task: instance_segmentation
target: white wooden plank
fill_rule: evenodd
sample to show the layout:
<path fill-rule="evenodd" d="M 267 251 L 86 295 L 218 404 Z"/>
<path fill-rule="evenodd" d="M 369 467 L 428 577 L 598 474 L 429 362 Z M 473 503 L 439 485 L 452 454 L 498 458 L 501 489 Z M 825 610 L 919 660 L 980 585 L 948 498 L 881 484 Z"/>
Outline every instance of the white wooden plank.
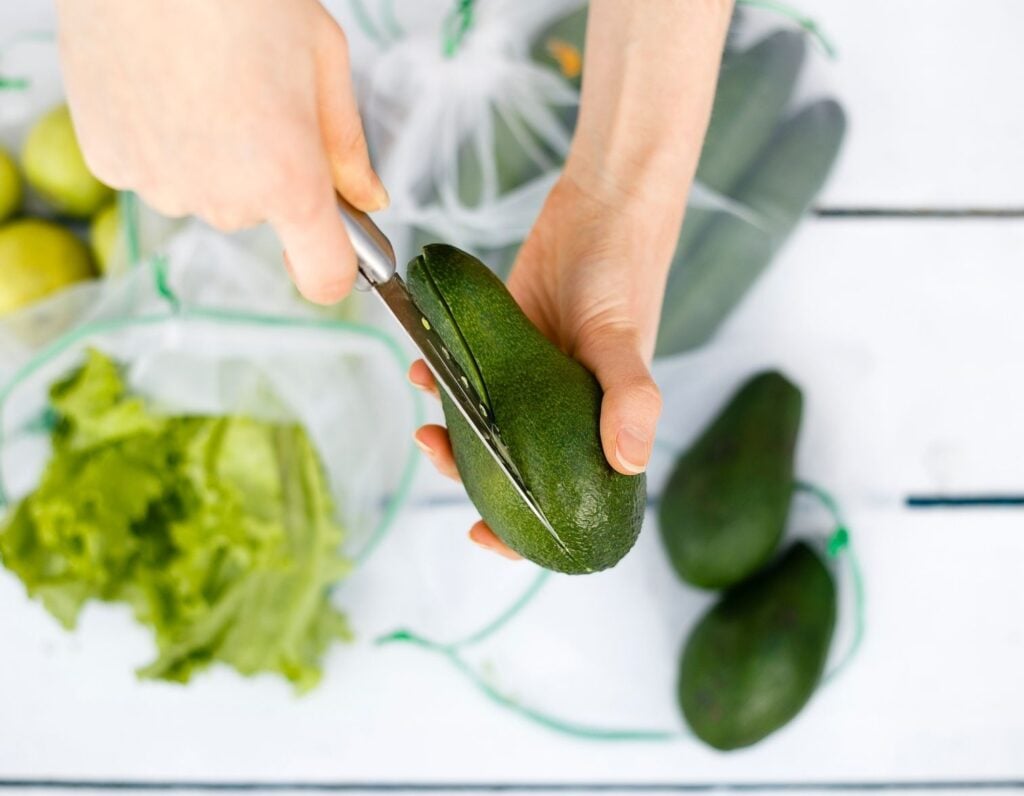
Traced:
<path fill-rule="evenodd" d="M 877 221 L 822 221 L 805 225 L 746 302 L 724 327 L 714 348 L 660 369 L 663 387 L 677 396 L 671 404 L 663 436 L 677 435 L 682 423 L 671 416 L 709 391 L 718 391 L 758 361 L 778 361 L 808 386 L 808 453 L 826 480 L 851 485 L 878 496 L 909 490 L 1020 490 L 1024 485 L 1024 426 L 1019 421 L 1019 400 L 1024 374 L 1016 353 L 1024 343 L 1024 321 L 1019 310 L 1024 224 L 1012 222 Z"/>
<path fill-rule="evenodd" d="M 842 0 L 804 0 L 798 6 L 818 21 L 836 43 L 840 55 L 832 65 L 818 64 L 814 82 L 828 84 L 847 108 L 850 124 L 847 145 L 838 168 L 821 202 L 827 205 L 890 205 L 904 207 L 1024 205 L 1024 161 L 1018 152 L 1024 133 L 1024 105 L 1018 101 L 1019 81 L 1024 71 L 1024 52 L 1019 45 L 1019 33 L 1024 25 L 1024 6 L 1015 0 L 941 0 L 924 4 L 911 0 L 859 3 Z"/>
<path fill-rule="evenodd" d="M 761 363 L 780 363 L 807 388 L 809 411 L 800 453 L 800 473 L 833 488 L 843 498 L 863 566 L 869 596 L 868 637 L 857 660 L 792 726 L 750 751 L 721 756 L 691 742 L 604 745 L 561 738 L 493 707 L 439 659 L 414 648 L 374 647 L 375 635 L 405 624 L 443 640 L 460 636 L 495 614 L 533 577 L 528 567 L 507 564 L 467 545 L 462 533 L 476 514 L 469 505 L 408 511 L 371 566 L 344 586 L 337 597 L 352 613 L 362 641 L 330 655 L 324 687 L 299 701 L 275 680 L 245 681 L 218 669 L 186 688 L 133 682 L 130 670 L 150 655 L 149 642 L 122 611 L 100 607 L 88 610 L 80 634 L 62 634 L 5 572 L 0 579 L 0 778 L 43 777 L 159 780 L 517 782 L 788 782 L 1024 779 L 1024 692 L 1018 682 L 1024 659 L 1021 516 L 1014 512 L 912 513 L 897 507 L 906 489 L 1014 487 L 1024 429 L 1013 423 L 1023 375 L 1015 357 L 1024 342 L 1024 318 L 1015 310 L 1024 275 L 1017 266 L 1024 226 L 1011 223 L 819 222 L 808 224 L 710 349 L 658 368 L 669 403 L 662 435 L 672 448 L 691 436 L 740 376 Z M 674 583 L 651 522 L 635 552 L 609 574 L 553 580 L 536 605 L 472 658 L 491 666 L 503 689 L 566 718 L 612 726 L 679 727 L 672 697 L 675 656 L 685 631 L 708 599 Z M 824 530 L 818 514 L 799 512 L 798 529 Z M 658 485 L 671 458 L 665 450 L 653 469 L 652 483 Z"/>
<path fill-rule="evenodd" d="M 2 581 L 5 707 L 0 733 L 0 774 L 5 777 L 56 776 L 73 778 L 194 780 L 516 782 L 694 782 L 983 779 L 1020 777 L 1023 699 L 1016 681 L 1024 659 L 1024 643 L 1012 622 L 1022 606 L 1017 571 L 1023 543 L 1016 517 L 977 517 L 966 530 L 961 518 L 872 511 L 852 513 L 872 606 L 867 643 L 851 669 L 826 689 L 791 727 L 755 749 L 725 757 L 686 740 L 659 744 L 598 744 L 564 739 L 493 708 L 442 661 L 415 649 L 358 647 L 332 654 L 328 681 L 313 697 L 296 701 L 278 682 L 245 682 L 219 670 L 186 688 L 132 683 L 130 665 L 145 660 L 147 644 L 122 613 L 91 610 L 80 636 L 64 637 L 38 611 L 21 605 L 9 577 Z M 505 687 L 561 716 L 613 726 L 675 727 L 672 687 L 674 655 L 689 618 L 705 600 L 672 583 L 650 527 L 639 550 L 612 573 L 583 579 L 561 578 L 499 641 L 482 652 Z M 468 511 L 411 515 L 355 594 L 341 593 L 365 635 L 406 622 L 418 627 L 447 624 L 433 631 L 442 638 L 472 628 L 463 605 L 484 604 L 495 613 L 495 593 L 524 570 L 499 569 L 451 541 L 450 524 L 469 521 Z M 409 568 L 445 573 L 444 584 L 409 577 Z M 417 549 L 412 534 L 432 549 Z"/>

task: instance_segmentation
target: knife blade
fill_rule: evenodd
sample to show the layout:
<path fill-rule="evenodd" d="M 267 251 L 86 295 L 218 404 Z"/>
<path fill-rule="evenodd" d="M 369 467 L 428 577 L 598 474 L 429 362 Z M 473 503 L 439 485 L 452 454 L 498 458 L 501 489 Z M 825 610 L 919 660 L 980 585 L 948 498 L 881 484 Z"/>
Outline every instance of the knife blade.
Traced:
<path fill-rule="evenodd" d="M 397 273 L 397 263 L 393 248 L 387 238 L 371 219 L 339 196 L 338 201 L 342 217 L 356 253 L 361 277 L 379 298 L 421 353 L 440 387 L 452 401 L 523 501 L 563 552 L 571 557 L 567 547 L 540 507 L 515 464 L 487 405 L 477 393 L 472 383 L 413 299 L 404 281 Z"/>

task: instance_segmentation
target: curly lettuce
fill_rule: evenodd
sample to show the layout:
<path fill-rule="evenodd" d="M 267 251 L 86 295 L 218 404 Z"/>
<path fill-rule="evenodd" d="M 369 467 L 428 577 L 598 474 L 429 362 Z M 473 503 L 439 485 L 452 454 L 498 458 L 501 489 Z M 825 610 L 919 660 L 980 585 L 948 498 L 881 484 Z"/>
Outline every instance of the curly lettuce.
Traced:
<path fill-rule="evenodd" d="M 8 514 L 0 529 L 0 559 L 63 626 L 73 629 L 83 606 L 90 600 L 129 603 L 137 619 L 154 631 L 158 657 L 139 671 L 140 676 L 187 683 L 194 673 L 218 661 L 246 675 L 277 673 L 305 692 L 319 681 L 323 656 L 333 642 L 351 639 L 346 618 L 329 602 L 329 588 L 347 574 L 350 565 L 340 552 L 342 537 L 317 453 L 302 426 L 261 422 L 247 417 L 166 417 L 153 412 L 141 399 L 129 395 L 115 362 L 92 350 L 82 368 L 51 388 L 51 404 L 57 420 L 53 433 L 53 454 L 37 488 Z"/>

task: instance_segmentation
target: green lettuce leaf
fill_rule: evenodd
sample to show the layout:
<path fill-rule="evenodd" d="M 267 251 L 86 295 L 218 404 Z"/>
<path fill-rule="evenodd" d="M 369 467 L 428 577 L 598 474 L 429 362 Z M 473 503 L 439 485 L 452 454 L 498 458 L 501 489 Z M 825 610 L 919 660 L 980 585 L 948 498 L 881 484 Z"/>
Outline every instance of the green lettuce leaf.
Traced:
<path fill-rule="evenodd" d="M 128 603 L 139 621 L 153 629 L 158 649 L 157 659 L 139 671 L 143 677 L 185 682 L 197 671 L 219 660 L 246 675 L 270 672 L 282 675 L 304 691 L 319 682 L 322 658 L 332 642 L 351 638 L 345 617 L 329 603 L 329 588 L 347 573 L 349 565 L 339 552 L 342 538 L 317 452 L 301 426 L 266 423 L 245 417 L 162 417 L 151 412 L 141 400 L 127 394 L 116 364 L 94 350 L 81 369 L 51 388 L 51 403 L 58 420 L 53 435 L 53 455 L 36 491 L 15 508 L 0 527 L 0 559 L 66 628 L 73 628 L 83 606 L 91 599 Z"/>

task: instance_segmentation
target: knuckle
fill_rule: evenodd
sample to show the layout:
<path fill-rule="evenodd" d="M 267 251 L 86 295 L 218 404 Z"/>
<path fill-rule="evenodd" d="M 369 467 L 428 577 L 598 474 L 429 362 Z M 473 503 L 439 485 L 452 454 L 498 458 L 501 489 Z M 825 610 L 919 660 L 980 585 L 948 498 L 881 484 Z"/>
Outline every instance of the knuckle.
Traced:
<path fill-rule="evenodd" d="M 307 225 L 314 221 L 322 210 L 323 196 L 318 184 L 311 176 L 307 167 L 293 162 L 284 161 L 271 177 L 266 188 L 271 201 L 279 207 L 278 215 L 297 225 Z"/>
<path fill-rule="evenodd" d="M 170 218 L 179 218 L 188 214 L 188 210 L 185 204 L 177 197 L 171 194 L 156 192 L 157 193 L 140 191 L 148 204 L 160 214 Z"/>
<path fill-rule="evenodd" d="M 351 122 L 341 134 L 337 143 L 339 152 L 350 157 L 361 157 L 367 149 L 367 145 L 364 131 L 357 118 L 350 121 Z"/>
<path fill-rule="evenodd" d="M 627 399 L 634 406 L 641 405 L 648 410 L 660 412 L 663 402 L 661 391 L 648 375 L 638 373 L 617 383 L 613 386 L 618 402 Z"/>
<path fill-rule="evenodd" d="M 210 207 L 201 213 L 201 217 L 213 228 L 224 233 L 231 233 L 239 231 L 252 225 L 250 218 L 244 213 L 238 210 L 220 207 Z"/>
<path fill-rule="evenodd" d="M 308 191 L 297 191 L 290 197 L 286 211 L 286 216 L 290 222 L 298 226 L 310 226 L 315 222 L 320 212 L 321 200 Z"/>
<path fill-rule="evenodd" d="M 648 377 L 639 377 L 633 382 L 632 391 L 637 397 L 642 399 L 650 408 L 656 410 L 660 413 L 663 406 L 663 398 L 660 390 L 656 384 Z"/>
<path fill-rule="evenodd" d="M 230 234 L 238 231 L 243 228 L 243 224 L 227 216 L 205 216 L 204 218 L 208 225 L 220 232 Z"/>
<path fill-rule="evenodd" d="M 325 9 L 325 15 L 329 24 L 321 27 L 320 31 L 324 34 L 320 39 L 321 46 L 325 49 L 329 60 L 347 63 L 350 52 L 350 45 L 348 37 L 343 27 L 337 23 L 331 15 Z"/>

